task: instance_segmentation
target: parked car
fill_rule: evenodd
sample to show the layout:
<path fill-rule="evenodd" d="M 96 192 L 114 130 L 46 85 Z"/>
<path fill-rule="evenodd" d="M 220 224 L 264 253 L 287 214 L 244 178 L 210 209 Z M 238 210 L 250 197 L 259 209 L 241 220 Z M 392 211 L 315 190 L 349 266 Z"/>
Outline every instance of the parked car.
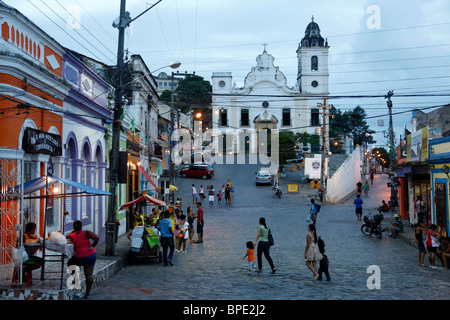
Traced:
<path fill-rule="evenodd" d="M 271 184 L 272 182 L 272 177 L 269 171 L 265 170 L 259 170 L 257 174 L 256 175 L 256 185 L 265 184 Z"/>
<path fill-rule="evenodd" d="M 181 169 L 179 173 L 179 174 L 185 178 L 188 177 L 195 177 L 204 179 L 211 178 L 214 174 L 214 169 L 209 165 L 201 165 L 193 164 L 187 168 Z"/>

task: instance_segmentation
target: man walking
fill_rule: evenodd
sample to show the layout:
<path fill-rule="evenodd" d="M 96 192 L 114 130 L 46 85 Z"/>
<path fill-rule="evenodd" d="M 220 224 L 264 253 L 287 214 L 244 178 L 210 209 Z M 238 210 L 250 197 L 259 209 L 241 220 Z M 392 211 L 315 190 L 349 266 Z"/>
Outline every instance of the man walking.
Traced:
<path fill-rule="evenodd" d="M 203 235 L 204 219 L 204 215 L 203 210 L 201 207 L 201 202 L 197 202 L 197 209 L 198 207 L 197 214 L 197 230 L 198 240 L 194 243 L 202 243 L 203 241 Z"/>
<path fill-rule="evenodd" d="M 170 219 L 167 218 L 171 215 L 167 210 L 163 214 L 164 218 L 160 220 L 159 224 L 159 228 L 161 233 L 161 245 L 163 249 L 163 260 L 164 266 L 173 265 L 172 260 L 174 252 L 174 244 L 172 227 L 172 223 Z M 167 254 L 168 248 L 170 248 L 170 251 L 168 257 Z"/>

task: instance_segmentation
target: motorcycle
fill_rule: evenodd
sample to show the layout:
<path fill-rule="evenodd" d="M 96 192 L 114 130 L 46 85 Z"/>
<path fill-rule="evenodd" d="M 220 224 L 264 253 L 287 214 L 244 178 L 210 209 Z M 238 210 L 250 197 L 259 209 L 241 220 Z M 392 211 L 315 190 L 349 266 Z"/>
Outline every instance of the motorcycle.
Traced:
<path fill-rule="evenodd" d="M 386 231 L 382 227 L 382 221 L 384 217 L 381 213 L 379 213 L 373 216 L 373 220 L 371 217 L 370 219 L 371 211 L 372 210 L 368 210 L 368 216 L 364 216 L 363 219 L 364 223 L 361 227 L 361 231 L 364 235 L 369 236 L 373 234 L 375 234 L 380 240 L 382 237 L 382 232 Z"/>
<path fill-rule="evenodd" d="M 279 197 L 281 200 L 282 191 L 280 190 L 278 186 L 278 182 L 276 182 L 273 187 L 274 192 L 275 190 L 275 195 Z"/>

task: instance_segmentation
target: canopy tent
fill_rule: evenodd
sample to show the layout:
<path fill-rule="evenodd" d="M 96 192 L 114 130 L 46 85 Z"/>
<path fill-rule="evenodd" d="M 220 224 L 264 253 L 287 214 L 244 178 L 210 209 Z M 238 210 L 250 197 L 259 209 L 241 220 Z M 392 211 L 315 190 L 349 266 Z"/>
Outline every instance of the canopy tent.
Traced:
<path fill-rule="evenodd" d="M 145 194 L 140 197 L 132 201 L 122 205 L 119 209 L 119 211 L 127 208 L 135 204 L 144 200 L 149 201 L 149 202 L 154 204 L 157 205 L 167 206 L 165 202 L 154 198 L 146 194 Z"/>
<path fill-rule="evenodd" d="M 60 182 L 71 186 L 78 189 L 83 191 L 79 193 L 73 193 L 59 194 L 54 196 L 80 195 L 87 195 L 85 194 L 94 195 L 111 195 L 111 193 L 80 183 L 72 180 L 54 177 L 47 176 L 43 176 L 27 182 L 23 185 L 24 190 L 23 194 L 30 194 L 37 191 L 42 189 L 53 185 Z M 19 189 L 20 185 L 14 187 L 15 190 Z M 35 198 L 40 198 L 38 197 L 32 197 Z"/>

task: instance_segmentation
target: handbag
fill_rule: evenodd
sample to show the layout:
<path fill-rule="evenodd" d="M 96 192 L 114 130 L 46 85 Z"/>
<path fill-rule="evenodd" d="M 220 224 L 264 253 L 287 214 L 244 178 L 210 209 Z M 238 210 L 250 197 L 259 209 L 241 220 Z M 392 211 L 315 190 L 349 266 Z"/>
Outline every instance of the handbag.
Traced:
<path fill-rule="evenodd" d="M 273 236 L 269 228 L 268 241 L 269 239 L 269 246 L 273 246 L 274 245 L 274 241 Z"/>
<path fill-rule="evenodd" d="M 308 214 L 308 216 L 306 220 L 307 223 L 310 223 L 311 221 L 311 214 Z"/>

